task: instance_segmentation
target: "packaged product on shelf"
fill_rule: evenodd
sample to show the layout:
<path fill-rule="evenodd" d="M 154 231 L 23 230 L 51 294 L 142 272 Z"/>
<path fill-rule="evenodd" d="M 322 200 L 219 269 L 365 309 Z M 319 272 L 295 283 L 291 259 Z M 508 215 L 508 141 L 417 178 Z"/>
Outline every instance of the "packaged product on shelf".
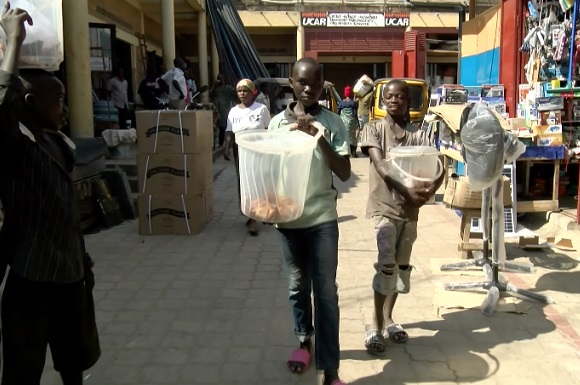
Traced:
<path fill-rule="evenodd" d="M 562 125 L 538 125 L 534 127 L 534 132 L 538 135 L 553 135 L 558 134 L 562 135 L 563 131 Z"/>
<path fill-rule="evenodd" d="M 537 138 L 537 146 L 541 147 L 554 146 L 562 146 L 563 144 L 563 135 L 561 134 L 539 134 Z"/>
<path fill-rule="evenodd" d="M 553 110 L 551 111 L 544 111 L 540 112 L 540 124 L 543 125 L 557 125 L 561 124 L 562 120 L 562 115 L 561 111 Z"/>

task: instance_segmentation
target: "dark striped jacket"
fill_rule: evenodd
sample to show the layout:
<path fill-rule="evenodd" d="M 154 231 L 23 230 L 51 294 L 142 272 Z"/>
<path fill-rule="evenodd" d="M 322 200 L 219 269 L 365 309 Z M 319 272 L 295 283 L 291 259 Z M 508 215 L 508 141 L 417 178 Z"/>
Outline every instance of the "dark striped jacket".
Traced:
<path fill-rule="evenodd" d="M 70 174 L 74 165 L 74 145 L 65 135 L 61 133 L 63 154 L 67 162 L 64 168 L 47 152 L 40 147 L 32 133 L 24 126 L 19 124 L 17 115 L 19 110 L 22 91 L 22 82 L 12 74 L 0 71 L 0 200 L 4 208 L 4 221 L 0 234 L 0 258 L 7 262 L 13 272 L 26 279 L 43 282 L 70 283 L 83 279 L 83 255 L 81 247 L 81 233 L 74 186 Z"/>

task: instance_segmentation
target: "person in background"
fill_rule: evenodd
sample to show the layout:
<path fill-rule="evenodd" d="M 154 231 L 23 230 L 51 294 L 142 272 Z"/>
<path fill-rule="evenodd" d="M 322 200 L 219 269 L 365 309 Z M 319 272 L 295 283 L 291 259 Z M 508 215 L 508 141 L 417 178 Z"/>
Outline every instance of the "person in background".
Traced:
<path fill-rule="evenodd" d="M 53 74 L 42 70 L 19 70 L 18 65 L 22 44 L 26 37 L 26 23 L 32 26 L 32 20 L 25 10 L 11 9 L 9 1 L 5 3 L 0 22 L 6 36 L 4 56 L 0 69 L 0 191 L 5 217 L 0 233 L 0 264 L 10 266 L 2 298 L 2 346 L 3 352 L 2 385 L 40 385 L 49 345 L 55 370 L 60 373 L 63 385 L 82 385 L 84 372 L 97 362 L 101 354 L 94 310 L 92 262 L 85 249 L 76 192 L 71 175 L 74 165 L 74 143 L 60 131 L 66 120 L 65 87 Z"/>
<path fill-rule="evenodd" d="M 195 81 L 193 78 L 193 68 L 189 67 L 184 71 L 184 72 L 188 89 L 191 97 L 191 99 L 196 92 L 197 92 L 197 86 Z"/>
<path fill-rule="evenodd" d="M 369 122 L 371 105 L 372 100 L 373 90 L 371 89 L 368 93 L 363 96 L 358 95 L 360 94 L 355 94 L 355 101 L 358 106 L 357 114 L 359 122 L 359 129 L 357 133 L 357 141 L 360 146 L 360 133 L 366 124 Z"/>
<path fill-rule="evenodd" d="M 127 120 L 131 119 L 128 109 L 128 83 L 124 76 L 124 72 L 123 68 L 119 67 L 114 70 L 115 76 L 110 79 L 107 85 L 107 89 L 110 100 L 116 108 L 118 112 L 118 116 L 119 128 L 123 130 L 128 128 L 127 125 Z"/>
<path fill-rule="evenodd" d="M 170 109 L 179 110 L 184 110 L 186 106 L 186 98 L 188 94 L 188 89 L 184 71 L 186 68 L 184 60 L 180 58 L 176 58 L 174 61 L 174 68 L 166 72 L 158 81 L 162 90 L 166 92 L 168 96 L 169 102 L 168 104 Z"/>
<path fill-rule="evenodd" d="M 218 131 L 218 143 L 219 147 L 223 147 L 225 142 L 225 134 L 228 122 L 228 116 L 231 109 L 236 103 L 238 98 L 235 88 L 226 83 L 222 74 L 218 74 L 216 79 L 209 92 L 211 100 L 215 107 L 218 113 L 218 118 L 216 124 Z"/>
<path fill-rule="evenodd" d="M 374 294 L 374 310 L 372 326 L 365 333 L 364 345 L 370 354 L 383 354 L 386 349 L 385 338 L 394 343 L 405 343 L 410 337 L 401 325 L 393 321 L 393 310 L 399 293 L 405 294 L 410 292 L 410 277 L 412 269 L 410 262 L 412 248 L 417 236 L 417 223 L 420 208 L 434 195 L 444 179 L 444 174 L 432 184 L 426 186 L 408 187 L 392 178 L 381 165 L 390 149 L 401 146 L 434 146 L 425 131 L 411 124 L 409 115 L 410 92 L 408 85 L 402 80 L 394 79 L 386 84 L 382 97 L 388 113 L 386 117 L 366 124 L 362 132 L 362 151 L 370 156 L 369 193 L 366 216 L 372 218 L 378 253 L 378 259 L 374 266 L 376 271 L 372 283 Z"/>
<path fill-rule="evenodd" d="M 353 158 L 357 158 L 357 133 L 359 128 L 359 124 L 357 116 L 357 107 L 356 103 L 353 99 L 354 95 L 351 86 L 346 86 L 344 90 L 344 99 L 339 102 L 338 109 L 338 113 L 340 116 L 349 133 L 351 155 Z"/>
<path fill-rule="evenodd" d="M 320 64 L 312 58 L 299 59 L 294 65 L 290 82 L 297 101 L 290 104 L 285 111 L 275 116 L 270 123 L 269 130 L 273 132 L 283 132 L 299 130 L 314 137 L 321 129 L 322 134 L 313 153 L 303 213 L 295 222 L 277 224 L 281 250 L 289 283 L 289 300 L 292 308 L 295 334 L 300 345 L 292 352 L 287 362 L 290 371 L 301 375 L 307 370 L 314 354 L 316 369 L 324 373 L 323 385 L 344 385 L 338 374 L 340 361 L 339 324 L 340 317 L 336 279 L 338 260 L 338 249 L 339 233 L 337 207 L 337 192 L 333 184 L 333 173 L 343 182 L 351 177 L 348 134 L 347 130 L 339 116 L 321 106 L 318 101 L 324 88 L 324 81 Z M 312 293 L 314 297 L 314 310 L 312 304 Z M 299 174 L 305 170 L 294 170 Z M 312 340 L 315 334 L 315 348 Z"/>
<path fill-rule="evenodd" d="M 259 86 L 260 91 L 256 98 L 256 102 L 260 103 L 266 106 L 269 112 L 271 107 L 270 104 L 270 100 L 268 94 L 268 84 L 265 82 L 260 84 L 260 88 Z"/>
<path fill-rule="evenodd" d="M 138 89 L 138 94 L 139 94 L 144 107 L 147 110 L 155 110 L 160 108 L 160 104 L 158 99 L 159 93 L 159 89 L 157 86 L 157 78 L 153 67 L 147 67 L 147 75 L 141 82 Z"/>
<path fill-rule="evenodd" d="M 265 105 L 254 101 L 255 86 L 253 82 L 247 79 L 243 79 L 237 84 L 236 89 L 240 103 L 232 108 L 228 114 L 224 155 L 224 159 L 229 161 L 231 158 L 230 154 L 233 150 L 233 154 L 236 170 L 239 201 L 241 211 L 241 205 L 239 167 L 238 148 L 235 142 L 235 135 L 243 131 L 254 130 L 260 129 L 265 130 L 270 122 L 270 115 L 268 110 Z M 259 233 L 255 219 L 247 218 L 246 225 L 249 234 L 256 237 Z"/>

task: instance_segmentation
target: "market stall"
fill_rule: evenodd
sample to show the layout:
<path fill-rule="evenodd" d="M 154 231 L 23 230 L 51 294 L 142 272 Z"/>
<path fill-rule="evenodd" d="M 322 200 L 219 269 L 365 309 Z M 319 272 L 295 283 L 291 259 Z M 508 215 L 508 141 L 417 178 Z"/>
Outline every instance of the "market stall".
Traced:
<path fill-rule="evenodd" d="M 462 52 L 462 64 L 472 61 L 475 67 L 461 78 L 463 85 L 469 88 L 470 95 L 479 94 L 481 100 L 487 103 L 505 118 L 510 130 L 526 144 L 528 150 L 516 161 L 517 186 L 517 201 L 515 205 L 517 213 L 557 211 L 572 205 L 576 207 L 576 221 L 580 220 L 580 203 L 577 199 L 579 178 L 578 161 L 580 150 L 580 98 L 580 88 L 573 87 L 580 78 L 578 68 L 580 56 L 576 48 L 580 46 L 580 38 L 576 29 L 578 18 L 578 0 L 564 0 L 557 2 L 544 1 L 504 0 L 497 6 L 469 21 L 464 24 L 464 41 L 471 39 L 478 50 Z M 454 133 L 454 138 L 442 146 L 442 152 L 461 165 L 460 142 L 453 139 L 461 135 Z M 486 92 L 484 84 L 492 84 L 499 92 Z M 459 167 L 458 172 L 463 173 L 463 169 Z"/>
<path fill-rule="evenodd" d="M 505 167 L 510 170 L 507 174 L 505 202 L 509 202 L 506 217 L 512 217 L 513 223 L 512 232 L 516 231 L 516 215 L 520 213 L 558 211 L 558 188 L 560 177 L 560 166 L 565 154 L 565 146 L 544 146 L 528 145 L 524 153 L 512 164 Z M 455 164 L 455 174 L 464 174 L 468 172 L 465 167 L 462 153 L 461 132 L 461 118 L 468 104 L 445 104 L 430 108 L 429 124 L 434 125 L 439 132 L 439 148 L 445 159 L 443 168 L 449 171 L 450 165 Z M 445 202 L 450 207 L 459 211 L 462 219 L 459 231 L 459 248 L 466 258 L 470 251 L 481 249 L 481 242 L 472 242 L 472 218 L 480 217 L 481 194 L 477 195 L 470 191 L 468 186 L 462 186 L 460 181 L 452 188 L 453 194 L 448 198 L 450 175 L 448 172 L 445 179 L 446 195 Z M 551 195 L 544 197 L 548 189 L 541 190 L 538 182 L 532 174 L 532 169 L 535 164 L 548 165 L 551 169 Z M 512 120 L 504 118 L 492 109 L 504 129 L 513 133 L 519 133 L 520 129 L 514 130 L 511 125 Z M 530 194 L 532 188 L 537 195 Z M 520 181 L 516 175 L 521 175 Z"/>

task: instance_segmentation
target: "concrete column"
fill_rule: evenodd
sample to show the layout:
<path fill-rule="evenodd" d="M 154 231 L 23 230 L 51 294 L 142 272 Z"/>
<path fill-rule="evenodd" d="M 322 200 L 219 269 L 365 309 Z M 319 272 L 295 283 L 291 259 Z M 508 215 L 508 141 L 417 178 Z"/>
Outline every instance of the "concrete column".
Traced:
<path fill-rule="evenodd" d="M 174 4 L 174 0 L 163 0 L 161 3 L 161 23 L 162 29 L 163 51 L 163 61 L 168 69 L 173 67 L 173 61 L 176 57 L 175 38 L 175 25 Z"/>
<path fill-rule="evenodd" d="M 304 55 L 304 27 L 300 25 L 297 27 L 296 40 L 296 60 L 297 60 L 301 59 Z"/>
<path fill-rule="evenodd" d="M 211 56 L 212 72 L 213 80 L 215 80 L 220 72 L 219 64 L 220 58 L 219 60 L 219 55 L 217 47 L 217 43 L 215 37 L 212 36 L 212 42 L 211 47 L 212 49 Z M 207 85 L 210 86 L 211 88 L 211 85 Z"/>
<path fill-rule="evenodd" d="M 94 132 L 91 73 L 90 62 L 89 23 L 88 0 L 63 0 L 62 8 L 63 14 L 64 49 L 66 65 L 66 77 L 69 111 L 69 124 L 72 138 L 94 138 Z"/>
<path fill-rule="evenodd" d="M 198 13 L 198 46 L 199 70 L 200 80 L 199 78 L 198 86 L 206 85 L 211 86 L 209 83 L 208 64 L 208 54 L 207 31 L 207 22 L 205 10 Z M 209 92 L 201 93 L 202 102 L 207 103 L 209 102 Z"/>

